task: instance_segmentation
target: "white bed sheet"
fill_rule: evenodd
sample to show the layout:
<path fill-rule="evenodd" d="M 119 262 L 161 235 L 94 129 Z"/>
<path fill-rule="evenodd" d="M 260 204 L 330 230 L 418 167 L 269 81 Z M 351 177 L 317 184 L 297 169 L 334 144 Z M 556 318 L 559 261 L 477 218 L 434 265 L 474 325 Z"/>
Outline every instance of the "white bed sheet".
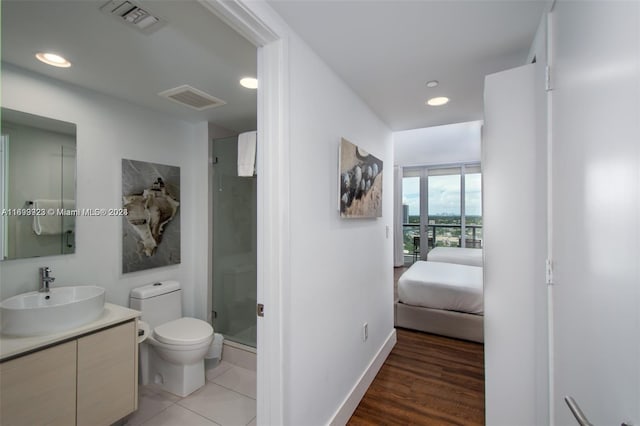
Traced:
<path fill-rule="evenodd" d="M 483 267 L 482 249 L 470 248 L 446 247 L 436 247 L 427 253 L 427 261 L 441 262 L 458 264 Z"/>
<path fill-rule="evenodd" d="M 483 284 L 482 267 L 446 263 L 418 261 L 402 274 L 398 282 L 398 297 L 401 302 L 410 305 L 477 314 L 483 314 Z"/>

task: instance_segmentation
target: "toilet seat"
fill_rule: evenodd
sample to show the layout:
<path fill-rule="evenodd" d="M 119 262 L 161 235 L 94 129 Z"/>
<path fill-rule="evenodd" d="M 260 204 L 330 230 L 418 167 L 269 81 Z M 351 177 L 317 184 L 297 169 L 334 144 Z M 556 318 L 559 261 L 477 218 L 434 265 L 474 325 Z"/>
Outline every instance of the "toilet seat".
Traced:
<path fill-rule="evenodd" d="M 185 317 L 170 321 L 159 326 L 154 329 L 154 336 L 159 342 L 172 345 L 196 345 L 205 342 L 211 338 L 213 334 L 213 329 L 211 325 L 204 321 L 198 319 Z"/>

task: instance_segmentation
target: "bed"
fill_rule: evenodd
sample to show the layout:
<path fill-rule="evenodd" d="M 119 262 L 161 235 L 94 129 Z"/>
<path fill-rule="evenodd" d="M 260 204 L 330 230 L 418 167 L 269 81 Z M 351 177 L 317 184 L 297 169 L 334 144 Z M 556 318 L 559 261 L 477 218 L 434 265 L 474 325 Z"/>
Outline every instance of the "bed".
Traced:
<path fill-rule="evenodd" d="M 472 248 L 444 247 L 436 247 L 427 253 L 427 261 L 440 262 L 476 266 L 483 266 L 482 249 Z"/>
<path fill-rule="evenodd" d="M 408 328 L 483 343 L 483 294 L 482 267 L 450 263 L 427 261 L 417 261 L 398 279 L 398 299 L 395 304 L 395 324 L 399 327 Z"/>

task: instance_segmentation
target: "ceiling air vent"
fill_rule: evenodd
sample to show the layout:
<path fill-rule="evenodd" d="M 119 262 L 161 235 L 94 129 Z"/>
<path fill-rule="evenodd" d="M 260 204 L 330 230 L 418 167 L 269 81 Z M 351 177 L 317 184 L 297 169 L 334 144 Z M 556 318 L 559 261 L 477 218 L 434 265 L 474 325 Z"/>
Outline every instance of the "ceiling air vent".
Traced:
<path fill-rule="evenodd" d="M 127 25 L 147 34 L 154 32 L 164 25 L 166 21 L 152 14 L 131 0 L 112 0 L 101 7 L 101 11 L 114 17 Z"/>
<path fill-rule="evenodd" d="M 202 91 L 194 88 L 188 85 L 184 85 L 161 92 L 158 95 L 165 97 L 173 101 L 197 110 L 203 110 L 209 108 L 217 107 L 226 104 L 226 102 Z"/>

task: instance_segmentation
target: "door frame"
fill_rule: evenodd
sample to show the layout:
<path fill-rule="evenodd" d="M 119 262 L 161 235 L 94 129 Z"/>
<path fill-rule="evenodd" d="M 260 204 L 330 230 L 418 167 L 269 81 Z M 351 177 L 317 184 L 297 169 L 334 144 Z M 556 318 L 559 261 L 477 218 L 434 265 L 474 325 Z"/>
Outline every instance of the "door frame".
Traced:
<path fill-rule="evenodd" d="M 258 71 L 257 76 L 259 83 L 257 113 L 258 118 L 256 166 L 258 178 L 257 183 L 257 301 L 264 305 L 264 316 L 257 319 L 257 424 L 284 424 L 283 342 L 282 289 L 290 283 L 288 261 L 290 252 L 289 237 L 289 143 L 288 76 L 287 70 L 288 58 L 287 27 L 267 3 L 259 2 L 244 2 L 240 0 L 198 0 L 201 4 L 247 39 L 258 48 Z"/>
<path fill-rule="evenodd" d="M 6 202 L 5 183 L 5 175 L 7 174 L 8 166 L 7 160 L 8 162 L 9 136 L 2 133 L 0 136 L 0 209 L 4 210 L 7 206 Z M 0 218 L 0 261 L 4 260 L 4 256 L 9 254 L 5 252 L 8 248 L 6 238 L 7 240 L 7 235 L 5 233 L 8 216 L 4 215 Z"/>

